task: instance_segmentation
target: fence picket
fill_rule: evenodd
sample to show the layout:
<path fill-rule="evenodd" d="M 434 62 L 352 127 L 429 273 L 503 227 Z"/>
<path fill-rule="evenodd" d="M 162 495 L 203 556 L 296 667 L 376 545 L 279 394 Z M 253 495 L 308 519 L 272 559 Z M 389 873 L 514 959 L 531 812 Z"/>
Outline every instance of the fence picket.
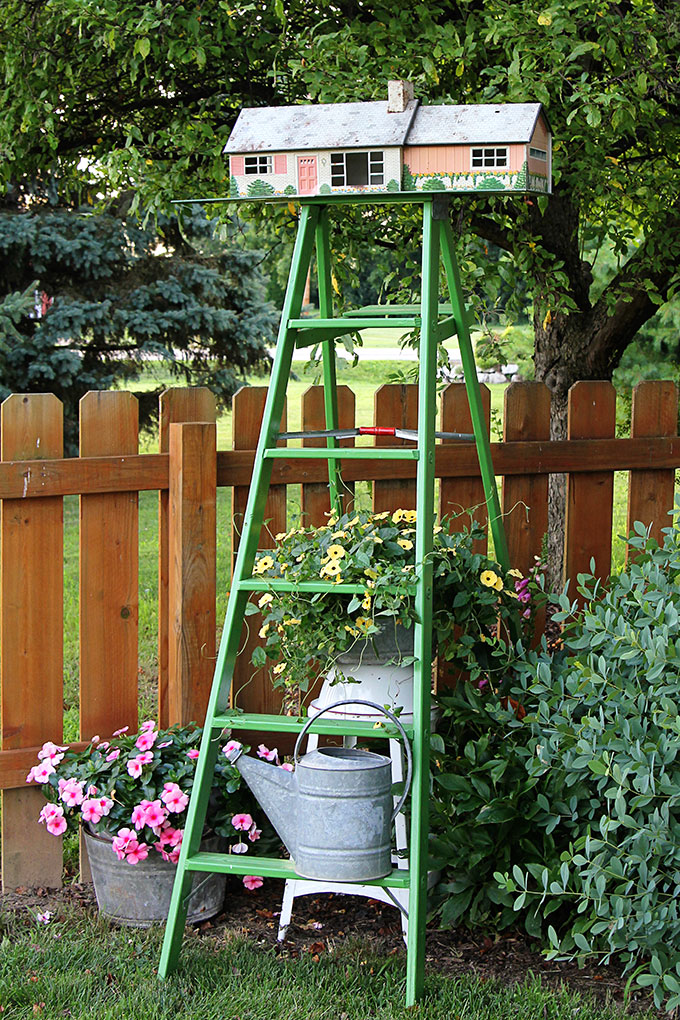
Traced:
<path fill-rule="evenodd" d="M 302 485 L 301 507 L 302 511 L 302 522 L 304 526 L 325 524 L 330 510 L 330 495 L 328 483 L 309 482 Z M 323 386 L 311 386 L 302 395 L 302 413 L 301 418 L 303 430 L 324 430 L 326 426 Z M 340 428 L 353 428 L 355 417 L 355 394 L 346 386 L 337 386 L 338 402 L 338 420 Z M 354 484 L 345 482 L 343 489 L 346 504 L 354 499 Z M 304 439 L 303 446 L 322 447 L 326 445 L 326 439 Z M 354 447 L 354 439 L 348 438 L 338 441 L 341 447 Z"/>
<path fill-rule="evenodd" d="M 374 400 L 375 424 L 381 426 L 413 429 L 417 429 L 418 403 L 418 386 L 414 384 L 387 384 L 379 387 L 376 391 Z M 399 508 L 414 509 L 416 504 L 416 481 L 393 479 L 373 482 L 373 511 L 378 512 L 391 511 Z M 375 445 L 381 447 L 406 446 L 413 447 L 414 443 L 386 436 L 376 436 Z"/>
<path fill-rule="evenodd" d="M 471 518 L 486 529 L 488 522 L 488 516 L 481 477 L 476 472 L 474 476 L 442 479 L 440 493 L 440 512 L 442 516 L 454 513 L 462 515 L 452 522 L 452 531 L 460 531 L 470 526 Z M 466 389 L 464 383 L 450 383 L 443 392 L 441 418 L 443 431 L 470 433 L 473 429 Z M 483 410 L 488 430 L 490 427 L 490 392 L 486 384 L 480 387 Z M 475 550 L 482 553 L 487 551 L 488 541 L 486 537 L 475 543 Z M 453 445 L 456 441 L 443 440 L 441 445 Z"/>
<path fill-rule="evenodd" d="M 534 474 L 504 476 L 502 487 L 502 506 L 511 564 L 526 574 L 534 565 L 534 556 L 540 553 L 542 542 L 548 527 L 548 475 Z M 548 440 L 550 435 L 550 392 L 544 383 L 537 382 L 521 382 L 511 384 L 506 390 L 504 396 L 504 443 L 533 440 Z"/>
<path fill-rule="evenodd" d="M 170 458 L 168 524 L 169 547 L 168 594 L 169 642 L 168 655 L 168 711 L 170 724 L 203 723 L 214 671 L 216 636 L 216 424 L 205 423 L 172 423 L 169 428 L 169 454 Z"/>
<path fill-rule="evenodd" d="M 612 512 L 614 476 L 613 471 L 589 472 L 579 471 L 577 467 L 567 474 L 564 573 L 564 579 L 570 581 L 570 593 L 574 596 L 577 574 L 590 571 L 590 560 L 594 558 L 596 574 L 604 578 L 609 576 L 611 568 Z M 614 437 L 616 422 L 616 391 L 611 383 L 604 381 L 580 381 L 570 388 L 568 402 L 568 439 L 591 439 Z"/>
<path fill-rule="evenodd" d="M 277 713 L 281 707 L 281 696 L 279 691 L 273 689 L 267 669 L 254 670 L 250 662 L 252 652 L 258 641 L 257 635 L 262 624 L 260 614 L 254 614 L 246 619 L 247 630 L 235 666 L 233 685 L 235 700 L 239 708 L 252 713 Z M 267 392 L 267 387 L 243 387 L 235 394 L 233 402 L 233 450 L 249 450 L 257 446 Z M 283 485 L 270 486 L 264 514 L 265 524 L 261 531 L 258 548 L 271 548 L 274 544 L 276 534 L 287 529 L 287 487 Z M 233 487 L 232 516 L 232 556 L 236 555 L 248 493 L 248 486 Z M 282 432 L 286 427 L 286 408 L 284 407 L 281 426 Z M 244 739 L 251 743 L 254 735 L 244 734 Z"/>
<path fill-rule="evenodd" d="M 63 501 L 61 496 L 35 500 L 12 499 L 2 501 L 1 522 L 2 559 L 0 567 L 1 611 L 0 619 L 2 750 L 9 750 L 42 745 L 46 740 L 60 742 L 63 730 Z M 61 887 L 62 869 L 62 840 L 51 835 L 37 821 L 44 799 L 40 790 L 24 787 L 2 791 L 2 883 L 4 891 L 37 885 Z M 1 455 L 3 460 L 59 458 L 63 456 L 62 405 L 53 394 L 12 395 L 3 402 L 1 414 Z"/>
<path fill-rule="evenodd" d="M 169 627 L 168 605 L 169 561 L 168 514 L 169 493 L 166 489 L 159 491 L 159 533 L 158 538 L 159 552 L 158 575 L 158 703 L 159 726 L 165 727 L 169 725 L 168 685 Z M 159 399 L 159 451 L 167 454 L 169 449 L 169 428 L 171 423 L 188 422 L 216 422 L 216 403 L 214 394 L 206 387 L 170 389 L 164 392 Z"/>
<path fill-rule="evenodd" d="M 648 469 L 630 471 L 627 516 L 627 532 L 632 531 L 635 522 L 640 521 L 647 526 L 651 525 L 651 534 L 658 542 L 662 540 L 661 530 L 671 524 L 668 511 L 673 505 L 675 481 L 675 469 Z M 644 436 L 677 436 L 678 406 L 678 393 L 676 385 L 670 381 L 644 381 L 634 388 L 632 406 L 631 437 L 636 438 Z"/>
<path fill-rule="evenodd" d="M 80 621 L 80 736 L 86 740 L 97 734 L 104 738 L 117 729 L 128 725 L 133 732 L 137 726 L 138 678 L 138 492 L 80 495 Z M 113 454 L 136 454 L 138 449 L 138 402 L 131 393 L 95 391 L 87 394 L 80 400 L 80 457 L 92 457 Z"/>

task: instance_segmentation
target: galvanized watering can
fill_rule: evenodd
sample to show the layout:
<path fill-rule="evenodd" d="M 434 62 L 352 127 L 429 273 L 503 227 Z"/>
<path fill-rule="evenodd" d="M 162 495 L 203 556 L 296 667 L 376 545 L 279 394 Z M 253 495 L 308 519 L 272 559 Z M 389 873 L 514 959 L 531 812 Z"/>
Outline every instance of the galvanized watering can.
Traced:
<path fill-rule="evenodd" d="M 328 705 L 308 720 L 298 737 L 294 750 L 295 773 L 235 751 L 229 757 L 250 787 L 290 853 L 298 874 L 304 878 L 352 882 L 364 882 L 386 876 L 391 872 L 391 824 L 406 800 L 411 782 L 412 768 L 411 748 L 403 727 L 396 716 L 373 702 L 357 700 Z M 300 759 L 298 754 L 302 740 L 315 719 L 324 713 L 343 705 L 365 705 L 384 713 L 396 726 L 404 740 L 407 762 L 407 774 L 403 794 L 394 808 L 391 792 L 391 759 L 387 756 L 354 748 L 324 747 L 310 752 Z"/>

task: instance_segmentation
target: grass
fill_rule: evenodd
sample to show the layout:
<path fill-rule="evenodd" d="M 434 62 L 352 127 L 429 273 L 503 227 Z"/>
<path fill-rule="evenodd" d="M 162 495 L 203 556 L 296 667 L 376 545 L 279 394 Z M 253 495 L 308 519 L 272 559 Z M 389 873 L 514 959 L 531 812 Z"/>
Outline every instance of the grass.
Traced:
<path fill-rule="evenodd" d="M 291 959 L 227 929 L 219 935 L 186 934 L 178 971 L 161 984 L 156 975 L 162 937 L 161 927 L 145 931 L 117 928 L 95 916 L 66 915 L 43 927 L 12 919 L 5 925 L 0 962 L 0 1007 L 7 1018 L 69 1017 L 75 1020 L 152 1017 L 156 1020 L 312 1020 L 406 1020 L 415 1016 L 422 1020 L 498 1020 L 503 1017 L 518 1020 L 623 1020 L 624 1013 L 563 989 L 554 993 L 532 975 L 509 987 L 471 976 L 459 978 L 431 972 L 426 978 L 426 996 L 414 1011 L 404 1006 L 404 955 L 385 957 L 373 955 L 366 943 L 348 939 L 329 946 L 328 952 Z"/>

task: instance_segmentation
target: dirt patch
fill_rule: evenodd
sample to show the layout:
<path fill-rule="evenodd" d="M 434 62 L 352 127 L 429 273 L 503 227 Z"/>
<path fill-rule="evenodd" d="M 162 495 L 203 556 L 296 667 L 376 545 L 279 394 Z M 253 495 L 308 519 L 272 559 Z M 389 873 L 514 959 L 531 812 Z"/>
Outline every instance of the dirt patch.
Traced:
<path fill-rule="evenodd" d="M 293 959 L 307 953 L 318 956 L 338 947 L 346 940 L 365 939 L 377 955 L 406 957 L 399 914 L 395 907 L 364 897 L 329 894 L 300 897 L 295 902 L 292 920 L 283 942 L 277 942 L 283 882 L 269 878 L 261 889 L 250 892 L 236 878 L 228 878 L 226 912 L 198 926 L 203 938 L 222 938 L 226 929 L 244 934 L 261 945 L 269 945 L 282 955 Z M 541 978 L 544 985 L 556 989 L 563 985 L 603 1004 L 612 1003 L 623 1007 L 626 980 L 618 967 L 587 966 L 581 969 L 577 965 L 545 960 L 536 941 L 519 930 L 490 936 L 463 929 L 444 931 L 431 927 L 427 932 L 426 959 L 429 970 L 453 976 L 474 975 L 483 980 L 495 980 L 507 985 L 523 981 L 532 974 Z M 67 906 L 71 915 L 97 910 L 92 886 L 72 883 L 57 891 L 42 889 L 3 894 L 0 900 L 1 909 L 33 925 L 37 914 L 48 910 L 56 914 Z M 633 993 L 629 1008 L 633 1014 L 653 1007 L 652 999 L 638 991 Z"/>

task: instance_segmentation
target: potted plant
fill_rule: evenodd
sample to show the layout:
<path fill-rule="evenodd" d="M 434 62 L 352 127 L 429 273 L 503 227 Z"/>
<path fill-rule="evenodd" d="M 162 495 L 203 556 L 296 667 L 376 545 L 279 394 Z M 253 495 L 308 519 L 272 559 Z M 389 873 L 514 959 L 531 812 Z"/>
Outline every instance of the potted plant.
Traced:
<path fill-rule="evenodd" d="M 416 510 L 375 513 L 364 510 L 331 517 L 325 526 L 294 529 L 276 536 L 276 548 L 258 552 L 253 575 L 294 583 L 327 581 L 330 592 L 288 591 L 265 592 L 247 612 L 262 612 L 263 620 L 259 635 L 265 642 L 253 652 L 253 664 L 260 667 L 269 661 L 273 684 L 284 688 L 286 710 L 299 714 L 305 694 L 320 675 L 327 675 L 322 696 L 324 704 L 337 684 L 343 684 L 339 698 L 365 695 L 354 688 L 348 695 L 349 682 L 360 680 L 371 668 L 379 667 L 380 676 L 370 678 L 372 700 L 403 709 L 413 662 L 412 634 L 417 613 L 411 589 L 415 578 Z M 439 657 L 450 661 L 477 682 L 491 682 L 503 674 L 511 657 L 510 617 L 518 618 L 526 582 L 518 570 L 504 572 L 496 562 L 473 549 L 483 532 L 475 525 L 463 531 L 451 532 L 445 519 L 433 530 L 433 635 Z M 332 588 L 343 583 L 362 584 L 361 594 L 350 594 Z M 374 681 L 383 679 L 384 687 L 381 692 Z"/>
<path fill-rule="evenodd" d="M 74 751 L 47 741 L 39 752 L 37 764 L 29 771 L 27 782 L 40 784 L 47 799 L 38 819 L 56 836 L 83 829 L 100 912 L 125 924 L 144 926 L 167 917 L 175 872 L 181 846 L 202 730 L 194 725 L 159 730 L 150 719 L 132 736 L 127 727 L 116 732 L 109 742 L 95 737 L 83 751 Z M 231 853 L 253 852 L 271 839 L 269 826 L 260 826 L 255 802 L 238 773 L 225 756 L 237 743 L 230 740 L 223 748 L 216 767 L 204 840 L 207 849 L 228 843 Z M 224 876 L 211 875 L 204 882 L 200 875 L 189 903 L 188 919 L 196 922 L 219 912 L 224 896 Z M 260 886 L 261 879 L 247 875 L 243 880 L 247 888 Z"/>

